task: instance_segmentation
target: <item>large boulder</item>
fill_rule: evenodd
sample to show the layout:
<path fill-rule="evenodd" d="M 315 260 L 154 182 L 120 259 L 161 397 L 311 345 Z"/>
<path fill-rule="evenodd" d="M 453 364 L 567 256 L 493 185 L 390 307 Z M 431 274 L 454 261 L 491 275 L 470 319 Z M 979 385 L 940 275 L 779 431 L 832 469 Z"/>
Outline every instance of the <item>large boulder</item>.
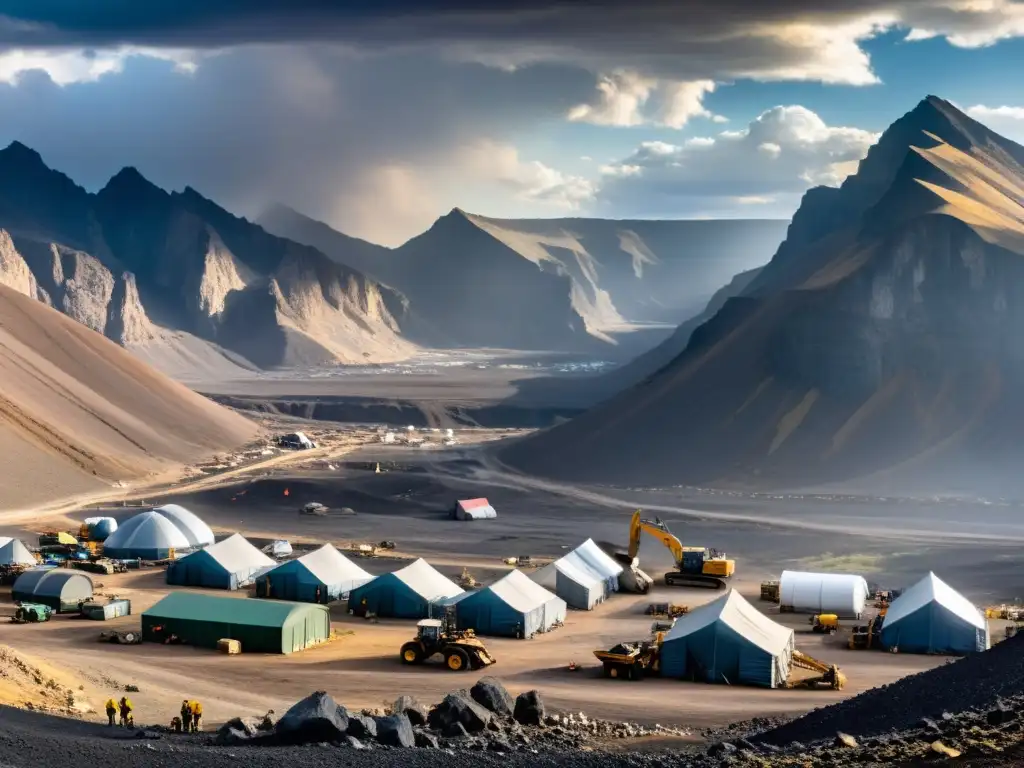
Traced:
<path fill-rule="evenodd" d="M 428 713 L 425 707 L 417 701 L 414 697 L 406 695 L 401 695 L 394 703 L 391 708 L 391 714 L 403 714 L 407 716 L 413 726 L 422 726 L 426 724 Z"/>
<path fill-rule="evenodd" d="M 520 694 L 515 701 L 513 716 L 515 721 L 523 725 L 539 726 L 544 722 L 545 714 L 545 706 L 538 690 L 533 690 Z"/>
<path fill-rule="evenodd" d="M 377 736 L 377 724 L 373 717 L 362 715 L 350 715 L 348 721 L 347 734 L 357 739 L 375 739 Z"/>
<path fill-rule="evenodd" d="M 466 691 L 462 690 L 446 696 L 444 700 L 431 710 L 428 717 L 428 722 L 431 728 L 443 732 L 448 731 L 453 724 L 459 723 L 470 733 L 481 731 L 485 729 L 493 716 L 491 712 L 478 705 Z"/>
<path fill-rule="evenodd" d="M 414 728 L 414 733 L 416 746 L 420 748 L 433 748 L 435 749 L 440 747 L 440 743 L 437 736 L 425 728 Z"/>
<path fill-rule="evenodd" d="M 387 746 L 409 748 L 416 746 L 416 737 L 409 719 L 405 714 L 393 714 L 386 716 L 375 718 L 378 742 Z"/>
<path fill-rule="evenodd" d="M 494 677 L 483 677 L 472 688 L 470 692 L 472 698 L 479 704 L 491 712 L 504 717 L 513 715 L 514 700 L 502 683 Z"/>
<path fill-rule="evenodd" d="M 297 744 L 344 741 L 347 732 L 349 721 L 348 714 L 344 707 L 339 706 L 332 697 L 325 692 L 319 690 L 293 705 L 276 724 L 275 732 L 279 740 L 285 743 Z"/>

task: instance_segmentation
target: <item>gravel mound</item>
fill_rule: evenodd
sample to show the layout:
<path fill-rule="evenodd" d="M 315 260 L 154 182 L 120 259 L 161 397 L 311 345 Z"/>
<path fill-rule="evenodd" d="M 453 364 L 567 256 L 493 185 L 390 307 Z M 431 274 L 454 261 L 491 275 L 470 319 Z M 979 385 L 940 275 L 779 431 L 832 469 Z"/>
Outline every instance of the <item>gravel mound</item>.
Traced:
<path fill-rule="evenodd" d="M 998 698 L 1024 694 L 1024 635 L 1019 635 L 997 644 L 991 649 L 862 693 L 844 701 L 820 709 L 759 735 L 752 741 L 780 746 L 796 741 L 806 743 L 832 738 L 838 730 L 855 736 L 873 736 L 911 728 L 926 718 L 941 718 L 944 713 L 991 708 Z"/>

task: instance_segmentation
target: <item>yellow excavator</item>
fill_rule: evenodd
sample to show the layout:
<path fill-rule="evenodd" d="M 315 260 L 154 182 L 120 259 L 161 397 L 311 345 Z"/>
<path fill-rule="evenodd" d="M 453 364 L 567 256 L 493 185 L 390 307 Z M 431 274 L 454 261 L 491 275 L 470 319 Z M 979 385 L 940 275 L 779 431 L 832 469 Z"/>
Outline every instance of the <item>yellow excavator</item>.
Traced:
<path fill-rule="evenodd" d="M 797 650 L 792 650 L 791 667 L 817 672 L 816 676 L 805 678 L 790 677 L 785 683 L 783 687 L 788 688 L 806 688 L 810 689 L 823 688 L 835 690 L 842 690 L 847 681 L 846 677 L 836 665 L 820 661 Z"/>
<path fill-rule="evenodd" d="M 718 589 L 724 588 L 727 580 L 733 576 L 735 571 L 735 561 L 727 558 L 725 554 L 705 547 L 683 546 L 680 540 L 670 531 L 665 523 L 656 517 L 654 520 L 644 519 L 639 509 L 634 512 L 630 526 L 629 557 L 633 564 L 637 565 L 641 535 L 645 533 L 655 538 L 671 551 L 676 562 L 676 570 L 665 574 L 665 583 L 669 586 L 685 586 Z"/>

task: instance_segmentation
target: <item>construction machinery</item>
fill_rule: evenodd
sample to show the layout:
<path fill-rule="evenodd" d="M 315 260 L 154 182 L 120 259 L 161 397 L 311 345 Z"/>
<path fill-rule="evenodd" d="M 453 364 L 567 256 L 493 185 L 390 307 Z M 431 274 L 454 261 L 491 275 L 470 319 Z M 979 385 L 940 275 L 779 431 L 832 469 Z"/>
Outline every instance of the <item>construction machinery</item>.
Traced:
<path fill-rule="evenodd" d="M 784 688 L 826 688 L 834 690 L 842 690 L 847 681 L 845 676 L 836 665 L 823 662 L 797 650 L 793 650 L 791 657 L 791 667 L 818 672 L 816 676 L 805 678 L 791 678 L 785 682 Z"/>
<path fill-rule="evenodd" d="M 645 614 L 657 617 L 664 616 L 673 619 L 686 614 L 690 611 L 689 606 L 669 603 L 650 603 L 645 610 Z"/>
<path fill-rule="evenodd" d="M 687 586 L 720 589 L 724 588 L 727 580 L 735 574 L 735 561 L 727 558 L 725 554 L 709 548 L 694 546 L 684 546 L 678 538 L 672 534 L 667 525 L 657 517 L 653 520 L 644 519 L 639 509 L 634 512 L 630 525 L 629 558 L 634 565 L 638 564 L 638 557 L 641 535 L 646 533 L 659 541 L 671 551 L 676 562 L 676 570 L 665 574 L 665 583 L 669 586 Z"/>
<path fill-rule="evenodd" d="M 986 619 L 999 619 L 1016 622 L 1024 621 L 1024 607 L 1017 605 L 1009 605 L 1003 604 L 998 606 L 989 606 L 984 609 L 984 614 Z"/>
<path fill-rule="evenodd" d="M 810 617 L 809 621 L 813 632 L 821 634 L 835 634 L 840 629 L 840 623 L 837 614 L 818 614 Z"/>
<path fill-rule="evenodd" d="M 30 603 L 22 603 L 18 605 L 14 614 L 10 619 L 11 623 L 20 624 L 45 622 L 50 620 L 52 615 L 53 611 L 49 606 L 40 604 Z"/>
<path fill-rule="evenodd" d="M 496 663 L 484 644 L 475 634 L 473 630 L 458 630 L 454 628 L 454 615 L 447 611 L 443 619 L 425 619 L 418 622 L 417 638 L 406 643 L 401 647 L 400 658 L 404 664 L 415 665 L 423 663 L 435 655 L 441 655 L 447 668 L 453 671 L 478 670 Z"/>
<path fill-rule="evenodd" d="M 461 588 L 465 590 L 476 588 L 479 584 L 465 566 L 459 578 L 458 583 Z"/>
<path fill-rule="evenodd" d="M 595 650 L 594 655 L 602 663 L 605 677 L 612 679 L 639 680 L 648 675 L 660 673 L 660 634 L 655 639 L 647 641 L 629 642 L 620 643 L 607 650 Z"/>
<path fill-rule="evenodd" d="M 880 634 L 885 614 L 884 610 L 872 618 L 867 625 L 853 627 L 850 639 L 848 643 L 848 647 L 853 650 L 866 650 L 881 647 L 880 640 Z"/>
<path fill-rule="evenodd" d="M 780 582 L 776 580 L 761 582 L 760 596 L 760 600 L 777 603 L 780 603 Z"/>

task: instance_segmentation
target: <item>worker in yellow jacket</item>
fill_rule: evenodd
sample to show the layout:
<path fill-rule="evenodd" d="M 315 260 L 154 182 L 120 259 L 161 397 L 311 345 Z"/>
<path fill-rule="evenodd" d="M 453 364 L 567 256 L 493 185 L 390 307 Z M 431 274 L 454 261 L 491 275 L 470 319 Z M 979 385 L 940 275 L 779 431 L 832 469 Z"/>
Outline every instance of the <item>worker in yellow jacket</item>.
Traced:
<path fill-rule="evenodd" d="M 108 727 L 111 727 L 115 725 L 115 719 L 118 709 L 118 703 L 111 697 L 106 701 L 105 706 L 106 713 L 108 717 Z"/>
<path fill-rule="evenodd" d="M 132 716 L 133 706 L 131 700 L 126 697 L 122 697 L 119 702 L 120 718 L 120 725 L 123 727 L 130 727 L 133 723 L 133 714 Z"/>
<path fill-rule="evenodd" d="M 197 700 L 193 700 L 190 702 L 191 724 L 191 732 L 199 732 L 200 728 L 203 711 L 202 704 Z"/>

